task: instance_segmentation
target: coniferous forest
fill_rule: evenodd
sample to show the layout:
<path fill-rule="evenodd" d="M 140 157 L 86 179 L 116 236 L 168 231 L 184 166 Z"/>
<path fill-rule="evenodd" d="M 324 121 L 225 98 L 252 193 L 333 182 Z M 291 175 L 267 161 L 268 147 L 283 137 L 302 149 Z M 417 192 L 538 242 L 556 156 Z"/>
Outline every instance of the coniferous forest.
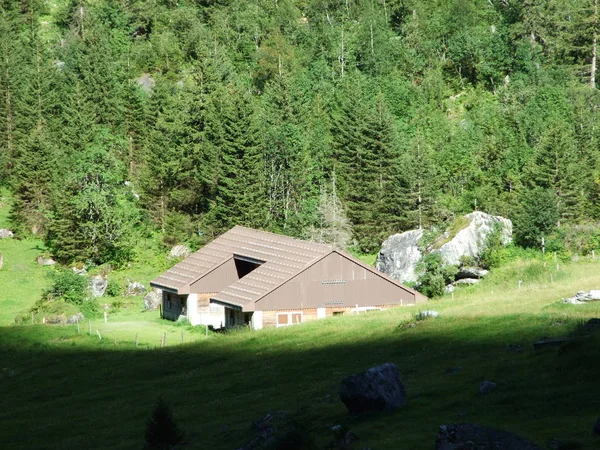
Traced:
<path fill-rule="evenodd" d="M 17 236 L 39 235 L 59 261 L 121 264 L 133 258 L 135 243 L 141 236 L 159 236 L 164 245 L 186 242 L 200 245 L 237 224 L 354 247 L 363 252 L 376 252 L 383 239 L 393 232 L 448 223 L 456 216 L 478 209 L 514 220 L 518 244 L 537 247 L 539 238 L 570 226 L 589 226 L 600 219 L 600 101 L 598 73 L 599 0 L 54 0 L 0 0 L 0 183 L 15 197 L 10 217 Z"/>

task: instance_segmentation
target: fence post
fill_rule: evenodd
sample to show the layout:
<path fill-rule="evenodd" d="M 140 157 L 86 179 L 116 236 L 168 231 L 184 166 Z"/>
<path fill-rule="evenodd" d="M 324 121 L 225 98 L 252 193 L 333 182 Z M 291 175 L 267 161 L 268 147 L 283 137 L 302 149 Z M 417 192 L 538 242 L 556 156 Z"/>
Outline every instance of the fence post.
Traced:
<path fill-rule="evenodd" d="M 34 314 L 35 313 L 31 312 L 31 323 L 34 324 Z"/>
<path fill-rule="evenodd" d="M 102 337 L 99 331 L 100 330 L 96 330 L 97 334 L 99 338 L 99 340 L 102 340 Z"/>
<path fill-rule="evenodd" d="M 138 346 L 138 333 L 136 333 L 135 338 L 135 345 L 137 349 Z"/>
<path fill-rule="evenodd" d="M 185 332 L 181 331 L 181 342 L 183 345 L 184 341 L 184 333 Z"/>
<path fill-rule="evenodd" d="M 105 310 L 104 315 L 104 322 L 107 323 L 107 313 Z"/>

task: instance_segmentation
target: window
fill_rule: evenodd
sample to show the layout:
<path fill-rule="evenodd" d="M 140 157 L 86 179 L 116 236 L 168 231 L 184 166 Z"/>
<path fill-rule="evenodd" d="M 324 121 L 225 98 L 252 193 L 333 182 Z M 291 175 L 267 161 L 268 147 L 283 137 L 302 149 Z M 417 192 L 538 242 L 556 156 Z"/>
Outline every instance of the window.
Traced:
<path fill-rule="evenodd" d="M 334 311 L 333 314 L 333 316 L 340 316 L 344 314 L 344 311 Z"/>
<path fill-rule="evenodd" d="M 234 261 L 238 277 L 240 279 L 244 277 L 253 271 L 265 262 L 251 258 L 235 255 L 234 257 Z"/>
<path fill-rule="evenodd" d="M 303 316 L 303 312 L 285 312 L 283 313 L 277 313 L 277 327 L 303 323 L 302 322 Z"/>

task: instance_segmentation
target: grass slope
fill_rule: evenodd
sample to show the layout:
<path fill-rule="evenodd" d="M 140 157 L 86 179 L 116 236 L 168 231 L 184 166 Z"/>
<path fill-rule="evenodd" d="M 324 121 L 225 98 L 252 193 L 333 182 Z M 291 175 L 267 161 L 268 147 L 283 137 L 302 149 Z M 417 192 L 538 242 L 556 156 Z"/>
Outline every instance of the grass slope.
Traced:
<path fill-rule="evenodd" d="M 12 323 L 17 314 L 31 307 L 40 296 L 42 292 L 50 282 L 46 276 L 47 271 L 52 269 L 41 267 L 36 261 L 36 257 L 43 253 L 43 243 L 38 240 L 32 240 L 0 239 L 0 253 L 4 258 L 4 264 L 0 271 L 0 325 L 6 325 Z M 10 198 L 7 192 L 0 190 L 0 228 L 10 228 L 8 217 L 10 206 Z"/>
<path fill-rule="evenodd" d="M 600 288 L 600 261 L 588 261 L 561 268 L 534 262 L 518 262 L 497 271 L 481 284 L 426 305 L 441 312 L 441 318 L 418 322 L 414 328 L 400 327 L 419 309 L 408 307 L 351 317 L 338 317 L 290 328 L 216 335 L 195 334 L 196 342 L 176 346 L 179 328 L 137 311 L 111 315 L 102 340 L 77 333 L 75 327 L 34 325 L 0 328 L 0 381 L 7 395 L 0 396 L 0 430 L 4 449 L 53 448 L 141 448 L 146 418 L 159 394 L 172 404 L 176 420 L 188 434 L 191 448 L 234 449 L 244 444 L 251 436 L 250 423 L 271 410 L 303 411 L 302 416 L 321 449 L 329 442 L 333 425 L 346 422 L 361 438 L 356 448 L 397 449 L 433 449 L 438 426 L 443 423 L 474 422 L 511 430 L 544 444 L 550 438 L 579 441 L 585 448 L 595 448 L 599 443 L 590 430 L 600 411 L 599 380 L 599 335 L 556 348 L 534 350 L 531 343 L 542 337 L 575 334 L 585 318 L 600 316 L 600 304 L 569 306 L 560 304 L 559 298 L 581 289 Z M 410 405 L 392 414 L 374 415 L 352 420 L 336 396 L 341 377 L 383 362 L 397 362 L 407 385 Z M 113 339 L 119 333 L 130 336 L 136 326 L 154 335 L 160 326 L 171 331 L 166 349 L 153 349 L 146 345 L 136 349 L 132 338 Z M 489 396 L 476 396 L 478 383 L 485 379 L 498 382 L 498 390 Z M 522 345 L 522 352 L 507 352 L 507 345 Z M 463 371 L 447 375 L 447 367 L 462 366 Z M 515 283 L 518 279 L 524 280 L 520 290 Z"/>

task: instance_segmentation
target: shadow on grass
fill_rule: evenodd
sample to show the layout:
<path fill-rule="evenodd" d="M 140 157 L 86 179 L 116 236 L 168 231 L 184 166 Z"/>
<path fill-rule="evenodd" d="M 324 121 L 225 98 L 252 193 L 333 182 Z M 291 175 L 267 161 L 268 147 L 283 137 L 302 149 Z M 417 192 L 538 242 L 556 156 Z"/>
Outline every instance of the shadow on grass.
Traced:
<path fill-rule="evenodd" d="M 355 448 L 432 449 L 440 423 L 473 422 L 510 430 L 544 444 L 549 438 L 574 439 L 589 449 L 596 443 L 590 430 L 600 411 L 599 333 L 574 345 L 535 350 L 531 344 L 543 336 L 561 336 L 573 333 L 582 322 L 548 316 L 508 316 L 491 318 L 434 319 L 421 322 L 413 329 L 398 329 L 398 323 L 367 330 L 349 322 L 310 324 L 290 329 L 222 336 L 200 343 L 151 350 L 137 349 L 127 342 L 117 346 L 97 343 L 68 329 L 37 326 L 0 328 L 0 382 L 3 394 L 0 398 L 0 433 L 3 449 L 42 448 L 141 448 L 146 417 L 159 394 L 172 405 L 176 421 L 186 432 L 193 448 L 236 449 L 251 437 L 250 423 L 270 411 L 302 409 L 309 412 L 309 427 L 321 449 L 330 441 L 332 425 L 347 424 L 361 439 Z M 409 395 L 409 405 L 392 414 L 349 418 L 336 393 L 342 377 L 383 362 L 394 362 L 400 367 Z M 476 396 L 478 383 L 485 379 L 497 382 L 498 390 L 487 396 Z M 459 366 L 464 369 L 447 374 L 447 368 Z"/>

